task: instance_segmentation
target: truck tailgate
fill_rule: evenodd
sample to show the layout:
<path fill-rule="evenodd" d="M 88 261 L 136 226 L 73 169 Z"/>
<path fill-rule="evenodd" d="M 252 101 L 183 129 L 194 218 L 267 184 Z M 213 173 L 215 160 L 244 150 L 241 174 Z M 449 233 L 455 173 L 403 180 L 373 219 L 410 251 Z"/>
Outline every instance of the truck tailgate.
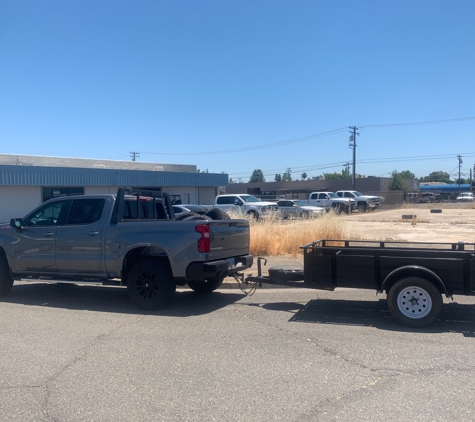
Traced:
<path fill-rule="evenodd" d="M 246 220 L 216 220 L 205 223 L 210 226 L 210 252 L 212 255 L 212 259 L 218 259 L 247 254 L 249 253 L 249 222 Z"/>

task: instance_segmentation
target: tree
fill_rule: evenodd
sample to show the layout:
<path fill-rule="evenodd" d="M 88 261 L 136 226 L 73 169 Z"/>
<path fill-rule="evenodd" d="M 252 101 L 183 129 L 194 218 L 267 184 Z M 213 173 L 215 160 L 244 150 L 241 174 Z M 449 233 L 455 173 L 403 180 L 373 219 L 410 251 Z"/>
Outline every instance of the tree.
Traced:
<path fill-rule="evenodd" d="M 235 181 L 231 178 L 229 178 L 229 184 L 232 184 L 237 182 Z"/>
<path fill-rule="evenodd" d="M 301 176 L 302 180 L 305 180 L 307 178 L 307 174 L 305 171 Z"/>
<path fill-rule="evenodd" d="M 283 181 L 282 180 L 282 178 L 280 174 L 276 174 L 275 177 L 274 181 L 279 182 Z"/>
<path fill-rule="evenodd" d="M 347 179 L 351 178 L 350 173 L 347 167 L 345 165 L 341 171 L 340 173 L 336 172 L 332 173 L 323 173 L 324 178 L 327 179 Z"/>
<path fill-rule="evenodd" d="M 405 194 L 409 190 L 404 182 L 403 173 L 401 173 L 396 170 L 395 169 L 392 173 L 392 179 L 388 187 L 389 190 L 403 190 Z"/>
<path fill-rule="evenodd" d="M 282 177 L 282 181 L 292 181 L 291 173 L 289 169 L 288 171 L 283 174 Z"/>
<path fill-rule="evenodd" d="M 451 184 L 453 183 L 450 179 L 450 174 L 442 171 L 435 171 L 437 172 L 432 172 L 427 176 L 424 177 L 420 179 L 420 182 L 439 182 Z"/>
<path fill-rule="evenodd" d="M 265 179 L 263 173 L 261 169 L 255 169 L 253 172 L 249 181 L 249 183 L 254 183 L 265 182 Z"/>
<path fill-rule="evenodd" d="M 402 171 L 399 173 L 403 179 L 414 179 L 416 175 L 408 170 L 404 170 L 406 171 Z"/>

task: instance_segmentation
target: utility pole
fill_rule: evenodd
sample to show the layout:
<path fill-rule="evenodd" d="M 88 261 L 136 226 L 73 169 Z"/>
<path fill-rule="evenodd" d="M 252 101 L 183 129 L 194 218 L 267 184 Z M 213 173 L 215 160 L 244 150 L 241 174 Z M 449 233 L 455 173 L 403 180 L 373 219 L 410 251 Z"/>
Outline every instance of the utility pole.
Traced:
<path fill-rule="evenodd" d="M 459 163 L 458 170 L 458 192 L 460 195 L 460 188 L 461 170 L 461 164 L 463 163 L 462 158 L 459 154 L 458 157 L 457 155 Z"/>
<path fill-rule="evenodd" d="M 130 152 L 130 155 L 132 159 L 132 161 L 136 161 L 136 158 L 140 156 L 140 153 L 138 152 Z"/>
<path fill-rule="evenodd" d="M 356 132 L 357 128 L 358 127 L 354 126 L 348 128 L 352 129 L 349 141 L 349 148 L 353 148 L 353 157 L 352 176 L 352 189 L 356 191 L 356 139 L 356 135 L 360 134 Z"/>
<path fill-rule="evenodd" d="M 472 185 L 472 168 L 470 168 L 470 192 L 473 192 Z"/>

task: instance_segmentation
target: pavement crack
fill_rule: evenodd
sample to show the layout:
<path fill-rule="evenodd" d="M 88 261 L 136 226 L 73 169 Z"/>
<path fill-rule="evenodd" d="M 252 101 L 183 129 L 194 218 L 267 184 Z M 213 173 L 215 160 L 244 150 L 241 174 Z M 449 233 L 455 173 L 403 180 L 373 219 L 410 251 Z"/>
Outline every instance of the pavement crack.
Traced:
<path fill-rule="evenodd" d="M 123 328 L 131 325 L 135 325 L 139 323 L 144 319 L 145 315 L 143 315 L 138 318 L 132 322 L 125 323 L 118 326 L 112 329 L 93 338 L 86 346 L 82 348 L 79 352 L 71 361 L 66 364 L 59 370 L 48 378 L 44 383 L 35 387 L 44 389 L 44 398 L 43 411 L 47 417 L 54 421 L 56 420 L 53 416 L 49 414 L 48 408 L 51 395 L 51 391 L 50 384 L 56 380 L 59 377 L 87 355 L 88 351 L 97 344 L 103 339 L 109 336 L 113 333 Z"/>

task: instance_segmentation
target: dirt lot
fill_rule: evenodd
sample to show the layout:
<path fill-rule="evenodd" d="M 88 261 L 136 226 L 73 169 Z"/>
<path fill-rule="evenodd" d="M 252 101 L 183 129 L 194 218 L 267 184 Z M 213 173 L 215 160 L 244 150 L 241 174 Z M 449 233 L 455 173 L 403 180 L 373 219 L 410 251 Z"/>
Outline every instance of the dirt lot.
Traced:
<path fill-rule="evenodd" d="M 430 204 L 423 206 L 417 206 L 392 210 L 363 213 L 356 213 L 343 217 L 347 226 L 346 230 L 349 238 L 354 237 L 358 239 L 436 242 L 475 242 L 475 208 L 470 204 Z M 412 219 L 403 219 L 403 215 L 417 216 Z M 441 210 L 440 214 L 431 212 L 431 210 Z"/>

